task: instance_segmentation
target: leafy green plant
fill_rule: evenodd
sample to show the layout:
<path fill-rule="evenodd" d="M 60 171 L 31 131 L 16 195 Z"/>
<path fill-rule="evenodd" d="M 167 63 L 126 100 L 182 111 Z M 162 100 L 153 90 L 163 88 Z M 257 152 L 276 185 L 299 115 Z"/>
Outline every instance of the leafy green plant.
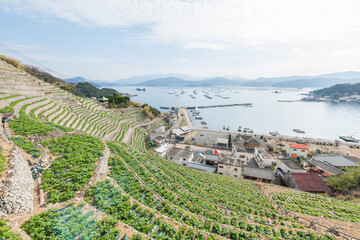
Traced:
<path fill-rule="evenodd" d="M 36 158 L 40 157 L 41 153 L 38 147 L 35 146 L 35 144 L 24 138 L 20 137 L 11 137 L 11 139 L 15 144 L 24 149 L 24 150 L 35 158 Z"/>
<path fill-rule="evenodd" d="M 44 147 L 48 147 L 53 155 L 59 156 L 52 164 L 52 166 L 43 172 L 43 180 L 41 184 L 42 188 L 48 193 L 48 202 L 54 203 L 64 201 L 74 197 L 76 192 L 83 188 L 90 179 L 95 168 L 95 163 L 102 154 L 104 146 L 98 138 L 86 135 L 74 135 L 72 136 L 65 136 L 60 138 L 48 140 L 41 143 Z"/>

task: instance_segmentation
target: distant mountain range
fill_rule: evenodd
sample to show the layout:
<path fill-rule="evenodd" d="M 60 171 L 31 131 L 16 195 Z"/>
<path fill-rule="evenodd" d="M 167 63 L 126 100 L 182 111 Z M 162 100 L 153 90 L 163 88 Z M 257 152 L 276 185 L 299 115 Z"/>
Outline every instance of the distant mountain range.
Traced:
<path fill-rule="evenodd" d="M 224 86 L 262 87 L 293 88 L 316 88 L 329 87 L 336 84 L 351 83 L 356 83 L 360 82 L 360 72 L 349 71 L 339 73 L 323 74 L 315 76 L 294 76 L 265 78 L 258 78 L 253 80 L 237 78 L 229 78 L 221 77 L 201 79 L 185 75 L 177 74 L 173 74 L 173 76 L 169 76 L 168 74 L 159 74 L 147 75 L 118 80 L 113 82 L 89 80 L 82 77 L 77 77 L 63 80 L 75 83 L 88 81 L 98 87 L 103 86 L 113 87 L 116 86 L 132 86 L 155 87 L 201 87 Z"/>

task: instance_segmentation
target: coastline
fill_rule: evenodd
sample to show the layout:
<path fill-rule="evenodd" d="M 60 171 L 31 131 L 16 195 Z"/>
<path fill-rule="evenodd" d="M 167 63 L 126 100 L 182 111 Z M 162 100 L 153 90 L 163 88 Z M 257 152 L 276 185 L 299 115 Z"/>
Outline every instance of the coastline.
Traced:
<path fill-rule="evenodd" d="M 183 114 L 184 114 L 185 120 L 187 124 L 190 129 L 195 129 L 195 127 L 192 121 L 188 111 L 186 108 L 180 107 L 182 108 L 180 108 Z"/>

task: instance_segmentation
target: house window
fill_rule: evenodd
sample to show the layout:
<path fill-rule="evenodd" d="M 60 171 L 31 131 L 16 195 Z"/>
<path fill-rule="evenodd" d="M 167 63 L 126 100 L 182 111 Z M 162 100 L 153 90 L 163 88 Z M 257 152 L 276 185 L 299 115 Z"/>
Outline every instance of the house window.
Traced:
<path fill-rule="evenodd" d="M 238 170 L 238 168 L 233 168 L 235 169 L 233 170 L 237 172 Z"/>
<path fill-rule="evenodd" d="M 186 161 L 186 158 L 183 158 L 183 161 Z"/>
<path fill-rule="evenodd" d="M 305 150 L 300 150 L 303 152 L 305 152 Z"/>
<path fill-rule="evenodd" d="M 237 175 L 234 175 L 234 177 L 237 177 Z"/>
<path fill-rule="evenodd" d="M 219 166 L 219 168 L 223 168 L 223 166 Z"/>
<path fill-rule="evenodd" d="M 223 175 L 223 173 L 219 172 L 220 175 Z"/>
<path fill-rule="evenodd" d="M 183 166 L 186 166 L 186 164 L 183 164 Z"/>

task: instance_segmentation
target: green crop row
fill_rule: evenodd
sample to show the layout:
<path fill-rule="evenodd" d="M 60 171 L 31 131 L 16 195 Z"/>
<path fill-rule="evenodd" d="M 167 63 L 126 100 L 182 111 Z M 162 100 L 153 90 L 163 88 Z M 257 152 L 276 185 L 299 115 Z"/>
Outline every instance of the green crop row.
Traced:
<path fill-rule="evenodd" d="M 11 141 L 12 139 L 14 143 L 21 148 L 24 149 L 24 150 L 35 158 L 37 158 L 41 156 L 41 153 L 38 147 L 35 146 L 35 144 L 28 140 L 24 138 L 20 137 L 11 137 Z"/>
<path fill-rule="evenodd" d="M 95 168 L 95 164 L 100 156 L 102 155 L 102 151 L 104 147 L 101 141 L 94 137 L 86 135 L 74 135 L 72 136 L 66 136 L 56 139 L 52 139 L 41 143 L 44 147 L 48 147 L 53 155 L 59 156 L 52 164 L 52 166 L 44 171 L 41 185 L 44 191 L 48 192 L 48 202 L 52 203 L 64 201 L 70 199 L 75 196 L 76 192 L 83 188 L 85 186 L 92 176 Z"/>
<path fill-rule="evenodd" d="M 40 214 L 33 216 L 22 225 L 22 228 L 32 240 L 68 240 L 72 239 L 85 240 L 95 239 L 104 240 L 110 240 L 119 239 L 120 235 L 120 231 L 115 228 L 116 221 L 106 218 L 98 221 L 95 214 L 91 211 L 86 210 L 83 206 L 77 206 L 69 205 L 64 208 L 59 210 L 57 209 L 50 209 Z"/>

